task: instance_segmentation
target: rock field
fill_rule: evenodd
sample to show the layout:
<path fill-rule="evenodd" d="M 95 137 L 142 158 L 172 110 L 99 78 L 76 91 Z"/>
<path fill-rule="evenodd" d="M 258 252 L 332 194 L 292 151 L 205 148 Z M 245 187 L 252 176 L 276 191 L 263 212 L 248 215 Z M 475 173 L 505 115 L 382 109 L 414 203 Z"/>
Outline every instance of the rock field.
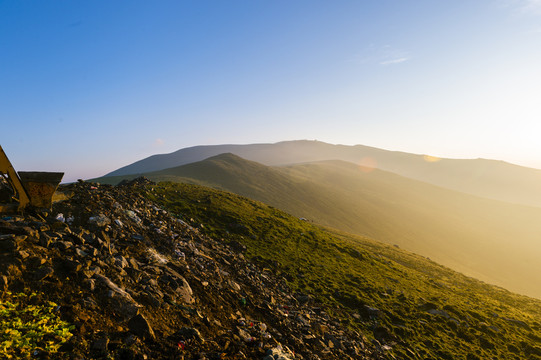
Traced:
<path fill-rule="evenodd" d="M 52 210 L 33 211 L 23 216 L 2 216 L 0 222 L 0 290 L 14 292 L 36 292 L 39 301 L 53 301 L 58 304 L 57 313 L 62 319 L 75 326 L 72 337 L 54 355 L 38 348 L 32 353 L 32 358 L 117 359 L 385 359 L 384 349 L 368 341 L 363 335 L 349 330 L 329 314 L 337 314 L 342 310 L 324 308 L 308 295 L 291 292 L 284 279 L 275 276 L 271 270 L 259 266 L 244 257 L 245 246 L 236 242 L 227 243 L 204 236 L 196 228 L 172 216 L 149 201 L 137 190 L 151 182 L 140 178 L 117 186 L 81 182 L 60 187 L 60 191 L 68 195 L 66 200 L 55 203 Z"/>

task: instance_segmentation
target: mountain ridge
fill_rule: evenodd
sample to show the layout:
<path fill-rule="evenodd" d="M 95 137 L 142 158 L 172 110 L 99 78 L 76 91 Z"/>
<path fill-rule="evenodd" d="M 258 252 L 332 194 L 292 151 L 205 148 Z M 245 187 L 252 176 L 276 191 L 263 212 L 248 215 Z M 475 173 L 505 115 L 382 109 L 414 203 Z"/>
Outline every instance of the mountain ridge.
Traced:
<path fill-rule="evenodd" d="M 411 251 L 428 256 L 445 265 L 486 281 L 526 294 L 541 297 L 541 282 L 529 279 L 531 274 L 541 271 L 541 267 L 535 265 L 535 258 L 541 256 L 534 243 L 541 235 L 541 227 L 535 219 L 541 218 L 541 209 L 534 207 L 501 202 L 454 191 L 381 170 L 361 168 L 345 161 L 329 161 L 274 167 L 270 167 L 229 154 L 222 154 L 202 161 L 147 174 L 152 180 L 195 183 L 233 192 L 266 203 L 300 217 L 306 218 L 320 224 L 400 246 Z"/>
<path fill-rule="evenodd" d="M 344 160 L 358 165 L 374 167 L 401 175 L 406 177 L 478 196 L 509 202 L 541 207 L 541 170 L 517 165 L 498 160 L 480 159 L 443 159 L 397 151 L 390 151 L 362 145 L 335 145 L 317 141 L 297 140 L 268 144 L 232 145 L 204 145 L 181 149 L 169 154 L 154 155 L 109 173 L 103 177 L 133 175 L 147 173 L 199 161 L 223 153 L 232 153 L 245 159 L 255 161 L 269 166 L 311 162 L 326 160 Z"/>

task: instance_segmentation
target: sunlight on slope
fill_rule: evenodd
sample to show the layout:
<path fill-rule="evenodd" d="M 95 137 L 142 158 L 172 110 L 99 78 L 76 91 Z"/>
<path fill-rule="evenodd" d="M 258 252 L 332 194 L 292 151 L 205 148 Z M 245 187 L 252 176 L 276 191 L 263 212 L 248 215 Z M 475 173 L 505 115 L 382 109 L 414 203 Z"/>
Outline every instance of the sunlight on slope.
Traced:
<path fill-rule="evenodd" d="M 376 167 L 377 169 L 377 161 L 372 157 L 364 157 L 359 161 L 359 166 L 360 170 L 366 173 L 372 172 Z"/>
<path fill-rule="evenodd" d="M 423 158 L 426 162 L 432 163 L 433 162 L 437 162 L 441 160 L 441 158 L 434 156 L 428 155 L 424 155 Z"/>

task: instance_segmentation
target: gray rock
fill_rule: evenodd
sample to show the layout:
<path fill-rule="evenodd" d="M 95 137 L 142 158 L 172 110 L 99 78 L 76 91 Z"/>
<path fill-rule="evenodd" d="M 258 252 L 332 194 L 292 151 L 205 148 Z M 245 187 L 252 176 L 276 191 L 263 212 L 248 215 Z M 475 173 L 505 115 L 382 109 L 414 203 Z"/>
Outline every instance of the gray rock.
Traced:
<path fill-rule="evenodd" d="M 372 319 L 378 318 L 380 314 L 380 310 L 376 308 L 366 305 L 364 305 L 363 308 L 364 311 L 369 318 Z"/>
<path fill-rule="evenodd" d="M 442 316 L 446 318 L 450 318 L 449 314 L 446 311 L 437 309 L 430 309 L 426 311 L 433 315 L 437 315 Z"/>
<path fill-rule="evenodd" d="M 103 338 L 96 340 L 92 345 L 92 350 L 102 352 L 107 352 L 108 348 L 109 341 L 108 337 L 103 337 Z"/>
<path fill-rule="evenodd" d="M 51 267 L 47 267 L 42 267 L 38 269 L 34 272 L 34 276 L 37 281 L 41 281 L 48 277 L 54 273 L 54 269 Z"/>
<path fill-rule="evenodd" d="M 93 257 L 94 257 L 98 256 L 99 252 L 98 249 L 97 249 L 93 247 L 89 246 L 86 251 Z"/>
<path fill-rule="evenodd" d="M 137 270 L 139 269 L 139 265 L 137 261 L 137 260 L 133 259 L 135 258 L 130 258 L 129 261 L 129 263 L 133 269 Z"/>
<path fill-rule="evenodd" d="M 505 320 L 513 324 L 523 328 L 525 329 L 529 329 L 530 327 L 524 322 L 523 321 L 509 318 L 502 318 Z"/>
<path fill-rule="evenodd" d="M 433 303 L 428 302 L 419 306 L 418 308 L 423 311 L 429 311 L 427 310 L 437 309 L 438 307 L 437 305 Z"/>
<path fill-rule="evenodd" d="M 238 330 L 238 334 L 241 339 L 246 342 L 251 342 L 252 340 L 252 336 L 246 331 L 240 328 Z"/>
<path fill-rule="evenodd" d="M 8 278 L 4 275 L 3 274 L 0 278 L 0 289 L 5 290 L 7 289 L 8 285 Z"/>
<path fill-rule="evenodd" d="M 314 301 L 310 295 L 300 294 L 296 296 L 296 298 L 300 305 L 306 305 Z"/>
<path fill-rule="evenodd" d="M 161 303 L 160 299 L 157 296 L 150 292 L 145 292 L 145 293 L 141 295 L 138 299 L 139 300 L 141 304 L 150 306 L 155 307 L 160 307 Z"/>
<path fill-rule="evenodd" d="M 197 329 L 188 327 L 182 327 L 180 330 L 175 333 L 175 336 L 184 340 L 188 340 L 195 339 L 202 342 L 204 341 L 200 333 Z"/>
<path fill-rule="evenodd" d="M 45 233 L 41 233 L 40 237 L 39 238 L 39 245 L 48 249 L 52 242 L 56 240 L 56 238 L 52 237 Z"/>
<path fill-rule="evenodd" d="M 55 243 L 55 245 L 59 250 L 64 251 L 72 247 L 73 247 L 73 243 L 69 241 L 59 241 Z"/>
<path fill-rule="evenodd" d="M 71 272 L 77 273 L 77 272 L 81 271 L 82 267 L 82 265 L 79 261 L 75 260 L 66 259 L 62 261 L 63 266 L 68 270 Z"/>
<path fill-rule="evenodd" d="M 236 282 L 232 280 L 229 280 L 229 283 L 231 287 L 234 291 L 239 292 L 241 291 L 241 289 L 240 285 Z"/>
<path fill-rule="evenodd" d="M 125 213 L 130 219 L 131 220 L 137 224 L 139 224 L 138 225 L 142 223 L 142 220 L 137 216 L 135 212 L 131 210 L 127 210 Z"/>
<path fill-rule="evenodd" d="M 339 340 L 333 335 L 329 333 L 325 333 L 324 336 L 324 338 L 327 342 L 330 348 L 331 347 L 342 348 L 343 346 L 340 340 Z"/>
<path fill-rule="evenodd" d="M 94 277 L 98 280 L 103 284 L 105 285 L 117 295 L 131 302 L 135 303 L 135 302 L 129 293 L 119 287 L 109 279 L 106 277 L 102 275 L 98 274 L 94 274 Z"/>
<path fill-rule="evenodd" d="M 140 307 L 141 308 L 139 304 L 132 303 L 128 302 L 124 302 L 118 307 L 120 315 L 121 314 L 122 315 L 124 319 L 129 319 L 137 315 L 139 311 Z"/>
<path fill-rule="evenodd" d="M 46 263 L 46 259 L 42 258 L 44 257 L 34 256 L 30 256 L 32 257 L 28 258 L 27 263 L 28 264 L 32 267 L 38 267 Z"/>
<path fill-rule="evenodd" d="M 180 285 L 175 291 L 182 301 L 188 304 L 191 304 L 195 302 L 195 300 L 193 296 L 193 292 L 190 286 L 186 280 L 182 277 L 179 278 L 181 279 L 177 279 L 177 283 L 180 280 Z"/>
<path fill-rule="evenodd" d="M 146 339 L 150 339 L 155 340 L 155 335 L 153 331 L 151 326 L 146 318 L 143 315 L 139 314 L 130 319 L 127 325 L 129 330 L 134 334 L 141 338 Z"/>
<path fill-rule="evenodd" d="M 391 333 L 390 333 L 389 329 L 383 326 L 377 326 L 377 327 L 373 329 L 373 334 L 375 338 L 376 339 L 380 341 L 384 341 L 392 337 Z"/>
<path fill-rule="evenodd" d="M 84 279 L 83 282 L 89 290 L 93 292 L 95 289 L 95 279 Z"/>
<path fill-rule="evenodd" d="M 94 216 L 89 218 L 89 223 L 92 223 L 99 227 L 104 227 L 107 225 L 111 224 L 111 220 L 109 218 L 102 214 L 98 214 L 100 215 Z"/>
<path fill-rule="evenodd" d="M 270 356 L 275 360 L 290 360 L 294 359 L 294 354 L 290 352 L 287 348 L 285 348 L 280 344 L 277 345 L 277 346 L 273 348 L 268 350 L 266 354 L 267 357 Z"/>
<path fill-rule="evenodd" d="M 87 253 L 79 248 L 77 248 L 76 247 L 75 252 L 79 257 L 84 257 L 88 256 L 88 253 Z"/>
<path fill-rule="evenodd" d="M 6 234 L 8 235 L 0 235 L 0 251 L 3 252 L 12 252 L 17 250 L 18 246 L 15 240 L 15 235 L 11 234 Z"/>
<path fill-rule="evenodd" d="M 115 264 L 122 269 L 123 269 L 129 266 L 129 265 L 128 261 L 122 256 L 120 255 L 115 258 Z"/>
<path fill-rule="evenodd" d="M 22 241 L 26 240 L 27 236 L 25 235 L 21 235 L 7 234 L 5 235 L 0 235 L 0 252 L 13 252 L 19 249 L 19 245 Z"/>

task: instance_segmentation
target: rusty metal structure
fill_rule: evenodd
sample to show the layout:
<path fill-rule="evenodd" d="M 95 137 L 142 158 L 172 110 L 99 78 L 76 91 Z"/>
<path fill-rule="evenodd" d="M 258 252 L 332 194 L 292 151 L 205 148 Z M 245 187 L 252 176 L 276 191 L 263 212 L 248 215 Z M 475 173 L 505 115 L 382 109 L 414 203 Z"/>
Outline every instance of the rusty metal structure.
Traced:
<path fill-rule="evenodd" d="M 44 208 L 51 208 L 53 195 L 64 174 L 61 172 L 16 172 L 1 146 L 0 147 L 0 213 L 9 213 L 20 212 L 29 206 Z"/>

